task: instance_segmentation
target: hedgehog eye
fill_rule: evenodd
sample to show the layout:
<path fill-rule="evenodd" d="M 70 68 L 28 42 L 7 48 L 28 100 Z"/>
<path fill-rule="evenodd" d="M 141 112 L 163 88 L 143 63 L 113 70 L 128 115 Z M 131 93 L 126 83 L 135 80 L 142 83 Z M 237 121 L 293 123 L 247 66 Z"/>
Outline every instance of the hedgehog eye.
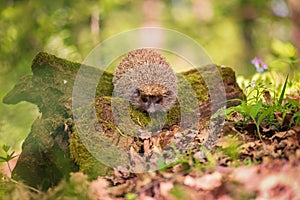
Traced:
<path fill-rule="evenodd" d="M 162 98 L 158 98 L 155 102 L 156 104 L 160 104 L 162 102 Z"/>
<path fill-rule="evenodd" d="M 148 98 L 143 96 L 142 95 L 141 100 L 144 102 L 142 103 L 147 103 L 148 102 Z"/>

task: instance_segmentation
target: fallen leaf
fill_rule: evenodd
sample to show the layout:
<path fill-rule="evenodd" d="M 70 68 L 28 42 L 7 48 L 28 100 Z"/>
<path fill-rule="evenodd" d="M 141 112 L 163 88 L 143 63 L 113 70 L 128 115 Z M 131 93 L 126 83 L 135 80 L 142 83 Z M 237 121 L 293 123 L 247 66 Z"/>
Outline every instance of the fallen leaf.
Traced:
<path fill-rule="evenodd" d="M 207 174 L 203 176 L 200 178 L 194 178 L 190 176 L 186 176 L 184 182 L 184 184 L 188 186 L 197 188 L 198 189 L 207 190 L 211 190 L 215 188 L 220 186 L 222 184 L 221 180 L 222 178 L 222 174 L 218 172 L 214 172 L 211 174 Z"/>
<path fill-rule="evenodd" d="M 260 181 L 260 177 L 258 175 L 258 166 L 243 166 L 236 168 L 230 176 L 230 179 L 233 180 L 237 181 L 241 183 L 249 190 L 255 190 L 257 187 L 257 183 L 258 185 Z"/>
<path fill-rule="evenodd" d="M 88 191 L 88 197 L 92 200 L 111 200 L 110 196 L 109 198 L 108 190 L 107 188 L 109 184 L 108 183 L 104 178 L 98 177 L 98 179 L 91 182 Z"/>
<path fill-rule="evenodd" d="M 161 182 L 160 185 L 160 193 L 163 197 L 167 198 L 169 195 L 170 190 L 174 187 L 173 183 L 171 182 Z"/>

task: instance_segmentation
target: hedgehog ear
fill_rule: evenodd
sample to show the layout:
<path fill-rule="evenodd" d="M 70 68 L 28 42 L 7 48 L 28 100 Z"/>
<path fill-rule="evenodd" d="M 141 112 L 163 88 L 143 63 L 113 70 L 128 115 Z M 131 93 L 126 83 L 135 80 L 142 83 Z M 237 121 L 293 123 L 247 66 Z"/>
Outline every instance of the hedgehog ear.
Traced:
<path fill-rule="evenodd" d="M 166 96 L 170 96 L 174 94 L 173 91 L 169 90 L 166 92 Z"/>
<path fill-rule="evenodd" d="M 136 88 L 133 93 L 133 94 L 135 97 L 139 97 L 140 95 L 140 89 L 138 88 Z"/>

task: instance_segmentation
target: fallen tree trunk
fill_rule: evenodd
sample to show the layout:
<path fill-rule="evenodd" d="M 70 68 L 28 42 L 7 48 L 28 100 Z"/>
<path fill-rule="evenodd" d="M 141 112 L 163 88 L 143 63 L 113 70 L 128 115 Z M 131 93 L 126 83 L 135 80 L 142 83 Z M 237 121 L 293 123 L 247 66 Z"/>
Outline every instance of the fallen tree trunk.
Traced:
<path fill-rule="evenodd" d="M 95 102 L 90 102 L 83 114 L 87 113 L 95 108 L 97 117 L 96 120 L 86 117 L 83 123 L 94 130 L 85 130 L 87 133 L 98 134 L 102 137 L 108 139 L 115 146 L 126 151 L 133 149 L 138 152 L 144 147 L 143 139 L 136 134 L 136 130 L 140 127 L 148 126 L 151 122 L 150 117 L 145 113 L 133 109 L 129 106 L 130 117 L 134 123 L 126 121 L 126 118 L 122 118 L 118 125 L 124 124 L 126 131 L 120 130 L 114 121 L 114 115 L 112 111 L 114 98 L 115 97 L 111 97 L 113 90 L 112 80 L 113 74 L 100 69 L 82 65 L 78 63 L 74 63 L 43 52 L 37 55 L 33 61 L 32 66 L 32 74 L 26 76 L 19 81 L 16 85 L 4 98 L 3 102 L 7 104 L 15 104 L 21 101 L 27 101 L 36 105 L 42 114 L 40 118 L 36 119 L 32 126 L 31 131 L 22 145 L 22 152 L 13 173 L 13 178 L 22 181 L 31 186 L 41 188 L 45 190 L 57 184 L 64 176 L 68 176 L 70 172 L 81 170 L 90 176 L 90 178 L 95 178 L 100 175 L 106 175 L 112 173 L 111 169 L 99 161 L 87 150 L 78 133 L 77 129 L 82 127 L 77 126 L 73 119 L 72 102 L 72 95 L 74 83 L 78 70 L 82 67 L 86 68 L 91 76 L 98 73 L 102 73 L 102 75 L 95 93 Z M 201 73 L 196 69 L 181 73 L 178 76 L 189 82 L 198 99 L 199 119 L 196 129 L 200 129 L 208 125 L 210 115 L 216 111 L 212 107 L 211 92 L 217 95 L 218 89 L 223 85 L 217 85 L 211 86 L 216 91 L 209 91 L 205 81 L 203 74 L 213 80 L 219 72 L 222 77 L 227 99 L 240 99 L 244 98 L 244 94 L 237 84 L 235 78 L 235 74 L 231 68 L 212 65 L 200 69 Z M 182 122 L 182 114 L 187 116 L 195 111 L 192 108 L 184 110 L 180 110 L 180 105 L 178 102 L 167 114 L 167 118 L 166 122 L 163 126 L 164 130 L 172 130 L 173 125 L 179 125 L 182 123 L 189 123 L 189 117 L 185 118 L 186 122 Z M 190 96 L 183 90 L 181 95 L 185 97 L 188 102 Z M 227 106 L 237 105 L 238 101 L 232 101 Z M 110 152 L 107 152 L 107 157 L 109 157 Z M 112 160 L 108 162 L 116 162 L 118 161 Z M 125 160 L 130 158 L 123 157 Z M 118 113 L 122 113 L 122 109 Z"/>

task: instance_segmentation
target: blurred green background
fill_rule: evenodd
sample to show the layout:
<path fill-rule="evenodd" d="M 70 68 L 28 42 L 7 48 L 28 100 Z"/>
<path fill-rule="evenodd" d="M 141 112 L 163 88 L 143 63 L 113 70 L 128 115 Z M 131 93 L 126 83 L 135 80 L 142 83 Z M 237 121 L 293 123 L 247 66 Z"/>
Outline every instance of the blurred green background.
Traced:
<path fill-rule="evenodd" d="M 202 45 L 216 63 L 233 67 L 239 76 L 248 77 L 256 73 L 255 69 L 249 61 L 256 56 L 260 57 L 269 64 L 270 70 L 278 70 L 278 72 L 287 73 L 289 66 L 280 65 L 279 67 L 271 61 L 279 58 L 286 59 L 296 59 L 297 52 L 300 48 L 299 18 L 300 14 L 300 0 L 229 0 L 225 1 L 213 0 L 147 0 L 143 1 L 123 0 L 79 0 L 75 1 L 67 0 L 63 1 L 43 0 L 0 0 L 0 128 L 0 145 L 5 144 L 11 145 L 15 149 L 20 149 L 20 145 L 29 132 L 32 122 L 39 114 L 36 107 L 28 103 L 21 103 L 17 105 L 2 105 L 2 99 L 5 95 L 23 75 L 30 73 L 31 61 L 38 52 L 45 51 L 72 61 L 81 62 L 96 45 L 115 34 L 135 28 L 146 26 L 158 26 L 175 30 L 188 35 Z"/>

